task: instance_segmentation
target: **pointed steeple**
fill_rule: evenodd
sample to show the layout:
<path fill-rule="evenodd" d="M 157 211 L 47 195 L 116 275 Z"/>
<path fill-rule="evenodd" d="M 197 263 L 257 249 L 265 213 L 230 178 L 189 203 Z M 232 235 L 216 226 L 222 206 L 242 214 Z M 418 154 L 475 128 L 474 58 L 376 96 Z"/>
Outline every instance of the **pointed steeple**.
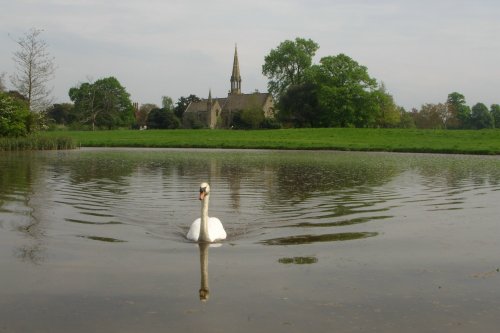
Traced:
<path fill-rule="evenodd" d="M 211 91 L 211 87 L 209 90 L 209 93 L 207 101 L 207 124 L 209 128 L 213 128 L 214 115 L 213 114 L 213 101 Z"/>
<path fill-rule="evenodd" d="M 211 91 L 211 87 L 209 90 L 209 95 L 207 101 L 207 111 L 210 112 L 212 108 L 213 103 Z"/>
<path fill-rule="evenodd" d="M 241 77 L 240 73 L 238 57 L 237 50 L 237 45 L 235 45 L 235 49 L 234 56 L 232 73 L 230 83 L 231 81 L 231 89 L 230 93 L 233 94 L 241 94 Z"/>

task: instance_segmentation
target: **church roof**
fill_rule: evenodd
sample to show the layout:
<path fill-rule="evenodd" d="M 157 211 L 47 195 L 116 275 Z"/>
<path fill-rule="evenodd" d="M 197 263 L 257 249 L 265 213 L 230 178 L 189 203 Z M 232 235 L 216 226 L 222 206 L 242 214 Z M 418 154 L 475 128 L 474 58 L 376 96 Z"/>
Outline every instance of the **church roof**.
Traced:
<path fill-rule="evenodd" d="M 250 94 L 232 94 L 228 96 L 225 100 L 224 104 L 221 104 L 223 110 L 242 110 L 249 109 L 253 107 L 263 107 L 269 95 L 268 93 L 252 93 Z"/>
<path fill-rule="evenodd" d="M 190 103 L 186 109 L 185 112 L 191 112 L 195 113 L 202 112 L 207 112 L 208 103 L 208 99 L 202 99 L 201 101 L 193 102 Z M 220 108 L 220 104 L 217 99 L 212 99 L 212 109 L 215 107 L 219 106 Z"/>
<path fill-rule="evenodd" d="M 206 112 L 207 110 L 207 99 L 203 99 L 203 100 L 195 102 L 191 102 L 186 109 L 185 112 Z"/>
<path fill-rule="evenodd" d="M 265 104 L 267 99 L 271 95 L 268 93 L 259 93 L 255 93 L 247 94 L 231 94 L 224 98 L 213 98 L 214 103 L 218 102 L 221 107 L 223 111 L 239 111 L 249 109 L 253 107 L 257 107 L 262 108 Z M 202 99 L 201 101 L 195 102 L 191 102 L 187 108 L 185 112 L 206 112 L 208 99 Z"/>

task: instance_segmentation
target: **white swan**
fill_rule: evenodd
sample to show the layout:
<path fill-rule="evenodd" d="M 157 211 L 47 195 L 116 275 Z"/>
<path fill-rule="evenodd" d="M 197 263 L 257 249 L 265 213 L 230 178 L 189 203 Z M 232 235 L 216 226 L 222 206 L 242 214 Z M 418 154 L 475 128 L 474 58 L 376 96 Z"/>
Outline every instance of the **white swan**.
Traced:
<path fill-rule="evenodd" d="M 201 218 L 196 219 L 192 224 L 187 234 L 187 239 L 198 242 L 217 242 L 215 241 L 226 239 L 227 235 L 220 220 L 215 217 L 208 217 L 208 208 L 210 193 L 210 186 L 206 183 L 202 183 L 200 186 L 199 199 L 201 202 Z"/>

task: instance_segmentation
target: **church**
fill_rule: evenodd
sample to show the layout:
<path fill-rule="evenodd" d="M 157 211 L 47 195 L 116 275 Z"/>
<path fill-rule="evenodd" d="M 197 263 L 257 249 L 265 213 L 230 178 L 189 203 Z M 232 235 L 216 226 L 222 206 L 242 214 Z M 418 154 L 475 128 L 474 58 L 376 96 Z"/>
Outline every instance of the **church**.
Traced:
<path fill-rule="evenodd" d="M 247 94 L 241 93 L 241 79 L 237 49 L 235 46 L 232 74 L 230 80 L 230 90 L 227 97 L 223 98 L 212 98 L 210 90 L 208 98 L 197 102 L 191 102 L 188 106 L 183 115 L 183 121 L 184 127 L 191 127 L 188 125 L 194 121 L 203 124 L 204 127 L 212 129 L 217 128 L 231 128 L 233 124 L 233 120 L 235 115 L 245 110 L 255 109 L 262 110 L 265 118 L 270 118 L 274 117 L 274 104 L 271 94 L 256 92 Z"/>

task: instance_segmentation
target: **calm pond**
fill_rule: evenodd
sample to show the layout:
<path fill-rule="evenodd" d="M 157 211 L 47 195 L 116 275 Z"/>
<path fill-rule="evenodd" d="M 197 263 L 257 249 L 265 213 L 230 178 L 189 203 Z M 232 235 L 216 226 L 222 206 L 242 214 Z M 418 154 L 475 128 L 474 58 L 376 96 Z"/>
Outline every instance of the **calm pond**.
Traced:
<path fill-rule="evenodd" d="M 390 332 L 497 332 L 500 319 L 500 157 L 376 153 L 137 149 L 82 149 L 77 151 L 0 153 L 0 332 L 205 332 L 352 332 L 367 331 Z M 200 216 L 199 185 L 203 180 L 211 183 L 210 215 L 221 218 L 229 237 L 218 246 L 200 247 L 184 238 L 191 222 Z M 208 300 L 200 301 L 199 287 L 209 289 Z"/>

